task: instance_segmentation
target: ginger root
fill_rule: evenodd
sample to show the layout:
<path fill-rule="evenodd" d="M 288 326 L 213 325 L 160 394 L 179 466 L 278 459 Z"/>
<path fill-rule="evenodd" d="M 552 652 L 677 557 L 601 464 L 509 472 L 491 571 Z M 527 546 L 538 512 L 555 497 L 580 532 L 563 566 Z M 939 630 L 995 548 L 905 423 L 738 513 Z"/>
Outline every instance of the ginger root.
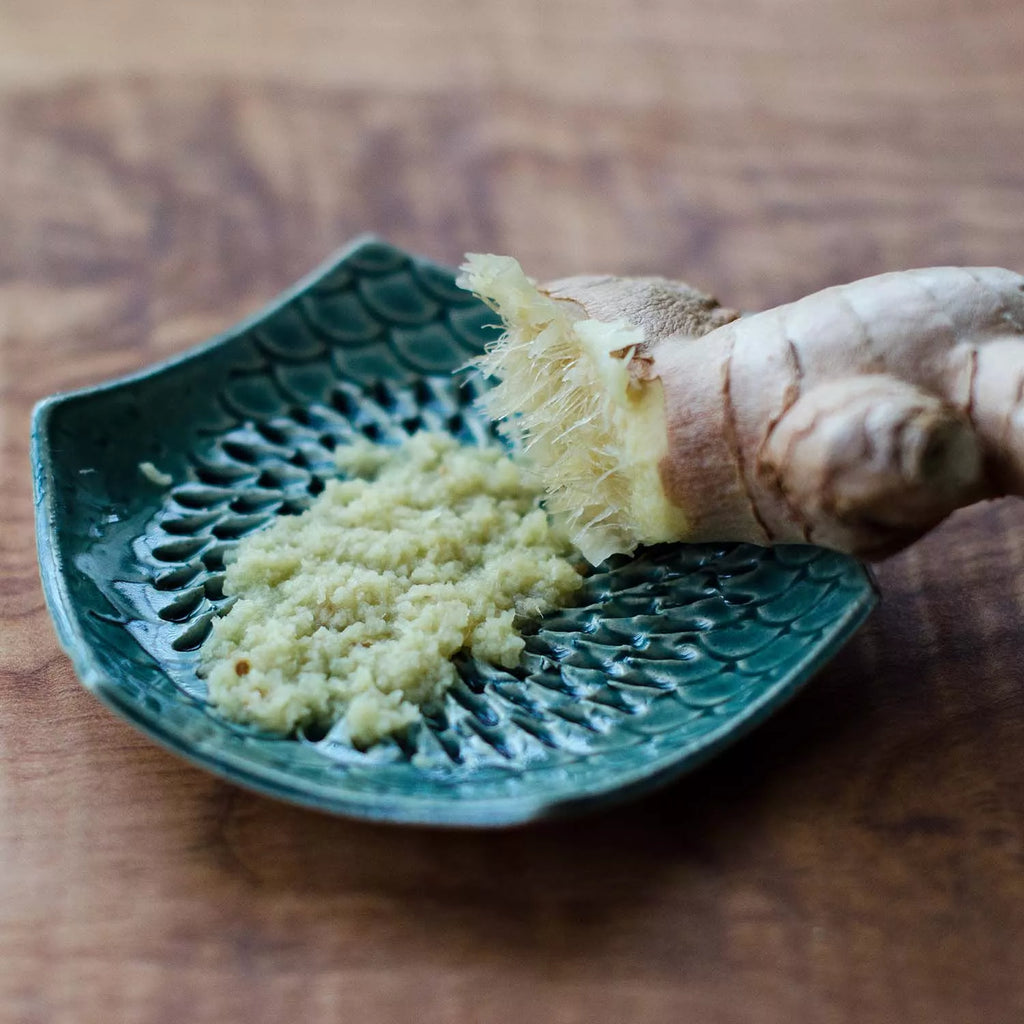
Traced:
<path fill-rule="evenodd" d="M 689 285 L 654 278 L 576 277 L 538 287 L 510 257 L 469 255 L 459 282 L 497 309 L 506 331 L 479 362 L 500 381 L 487 398 L 488 412 L 521 441 L 545 483 L 550 510 L 565 516 L 579 550 L 593 563 L 644 544 L 681 540 L 818 544 L 869 559 L 883 558 L 913 542 L 956 509 L 979 500 L 1024 491 L 1024 277 L 998 268 L 934 268 L 887 274 L 824 290 L 790 304 L 742 318 Z"/>

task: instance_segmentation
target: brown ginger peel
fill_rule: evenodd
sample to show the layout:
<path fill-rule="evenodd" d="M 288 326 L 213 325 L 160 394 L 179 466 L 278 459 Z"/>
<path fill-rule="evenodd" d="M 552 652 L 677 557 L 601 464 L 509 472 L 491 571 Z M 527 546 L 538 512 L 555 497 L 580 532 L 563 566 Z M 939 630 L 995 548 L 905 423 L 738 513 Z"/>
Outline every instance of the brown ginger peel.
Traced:
<path fill-rule="evenodd" d="M 1024 277 L 998 268 L 934 268 L 887 274 L 824 290 L 790 304 L 742 318 L 691 286 L 656 278 L 578 277 L 539 287 L 509 257 L 469 256 L 461 281 L 500 313 L 506 330 L 480 363 L 500 381 L 488 399 L 488 411 L 522 441 L 544 479 L 551 509 L 566 516 L 575 540 L 591 562 L 648 543 L 682 540 L 814 543 L 868 558 L 883 557 L 911 543 L 962 505 L 1005 494 L 1024 495 Z"/>

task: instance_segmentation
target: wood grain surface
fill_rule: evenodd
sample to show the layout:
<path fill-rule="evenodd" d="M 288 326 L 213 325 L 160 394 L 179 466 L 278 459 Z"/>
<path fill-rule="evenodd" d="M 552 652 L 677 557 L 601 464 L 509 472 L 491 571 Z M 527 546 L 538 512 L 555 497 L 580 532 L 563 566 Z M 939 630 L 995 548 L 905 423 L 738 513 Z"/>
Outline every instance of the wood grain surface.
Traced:
<path fill-rule="evenodd" d="M 1024 1018 L 1024 504 L 1005 501 L 961 513 L 924 542 L 878 570 L 885 603 L 843 654 L 786 710 L 700 773 L 639 803 L 575 822 L 490 834 L 395 829 L 331 819 L 257 798 L 179 762 L 104 710 L 77 683 L 54 638 L 36 575 L 27 441 L 30 406 L 44 395 L 122 374 L 182 350 L 263 303 L 353 235 L 367 229 L 429 257 L 455 263 L 467 249 L 513 252 L 539 277 L 599 269 L 672 273 L 714 290 L 724 302 L 752 310 L 876 271 L 944 262 L 1024 267 L 1024 9 L 1017 0 L 747 1 L 681 4 L 672 0 L 378 0 L 279 2 L 0 0 L 0 714 L 0 1020 L 31 1024 L 138 1021 L 597 1022 L 1010 1024 Z"/>

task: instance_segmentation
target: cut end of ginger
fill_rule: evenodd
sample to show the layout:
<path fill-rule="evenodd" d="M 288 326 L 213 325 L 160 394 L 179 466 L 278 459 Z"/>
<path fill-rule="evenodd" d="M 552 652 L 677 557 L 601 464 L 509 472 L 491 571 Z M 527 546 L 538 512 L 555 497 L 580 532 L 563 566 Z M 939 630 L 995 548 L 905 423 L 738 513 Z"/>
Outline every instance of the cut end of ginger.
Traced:
<path fill-rule="evenodd" d="M 505 331 L 478 362 L 481 369 L 499 381 L 484 397 L 485 410 L 524 451 L 547 491 L 547 510 L 564 519 L 572 541 L 591 564 L 598 564 L 614 553 L 630 553 L 641 543 L 654 543 L 685 532 L 683 512 L 667 503 L 658 468 L 667 443 L 660 382 L 636 380 L 629 367 L 632 358 L 645 342 L 643 330 L 623 320 L 607 321 L 592 319 L 573 301 L 552 297 L 527 276 L 513 257 L 469 253 L 458 282 L 491 306 L 501 316 Z"/>

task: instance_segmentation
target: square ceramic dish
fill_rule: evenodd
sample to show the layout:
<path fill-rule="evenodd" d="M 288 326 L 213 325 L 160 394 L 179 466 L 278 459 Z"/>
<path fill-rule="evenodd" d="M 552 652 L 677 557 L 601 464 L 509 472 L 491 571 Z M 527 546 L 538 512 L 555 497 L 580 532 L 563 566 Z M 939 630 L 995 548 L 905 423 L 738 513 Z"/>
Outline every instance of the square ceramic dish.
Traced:
<path fill-rule="evenodd" d="M 461 369 L 494 333 L 494 315 L 454 283 L 454 273 L 372 239 L 358 241 L 247 322 L 184 356 L 126 379 L 46 400 L 34 411 L 33 450 L 39 555 L 45 592 L 59 637 L 85 687 L 147 735 L 228 780 L 279 798 L 331 812 L 371 819 L 447 825 L 508 825 L 627 797 L 689 771 L 786 701 L 853 633 L 877 600 L 869 575 L 855 560 L 813 547 L 760 548 L 741 545 L 674 545 L 608 561 L 588 578 L 578 604 L 526 626 L 528 648 L 514 672 L 468 661 L 460 665 L 461 682 L 410 733 L 360 752 L 332 734 L 277 737 L 226 721 L 208 706 L 196 671 L 199 647 L 221 607 L 224 559 L 242 536 L 307 507 L 333 472 L 332 451 L 356 435 L 393 443 L 421 428 L 445 430 L 469 443 L 501 443 L 475 402 L 487 382 Z"/>

